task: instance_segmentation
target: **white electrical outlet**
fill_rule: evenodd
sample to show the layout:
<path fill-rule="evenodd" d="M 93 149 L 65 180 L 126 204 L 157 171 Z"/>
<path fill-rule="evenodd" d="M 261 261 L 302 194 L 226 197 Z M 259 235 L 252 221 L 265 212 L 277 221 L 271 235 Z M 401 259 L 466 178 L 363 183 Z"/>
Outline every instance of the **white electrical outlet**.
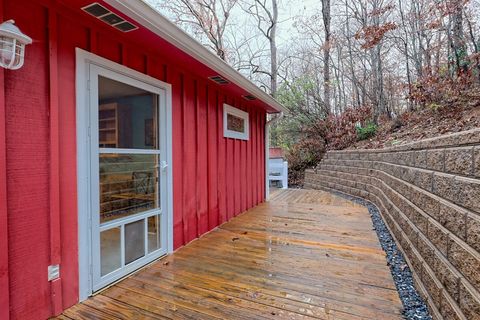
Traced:
<path fill-rule="evenodd" d="M 57 263 L 57 265 L 52 265 L 48 266 L 48 281 L 52 281 L 59 278 L 60 276 L 60 267 Z"/>

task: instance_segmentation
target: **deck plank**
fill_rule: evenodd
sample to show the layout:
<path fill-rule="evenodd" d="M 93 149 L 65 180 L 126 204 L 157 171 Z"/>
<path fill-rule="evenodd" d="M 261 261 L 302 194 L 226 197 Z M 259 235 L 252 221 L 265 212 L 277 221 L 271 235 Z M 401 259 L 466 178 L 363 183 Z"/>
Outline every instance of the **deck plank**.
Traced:
<path fill-rule="evenodd" d="M 65 311 L 63 319 L 276 319 L 402 319 L 401 313 L 402 307 L 382 250 L 379 244 L 367 208 L 319 190 L 273 190 L 269 202 L 252 209 L 217 228 L 167 257 L 149 266 L 82 303 Z"/>

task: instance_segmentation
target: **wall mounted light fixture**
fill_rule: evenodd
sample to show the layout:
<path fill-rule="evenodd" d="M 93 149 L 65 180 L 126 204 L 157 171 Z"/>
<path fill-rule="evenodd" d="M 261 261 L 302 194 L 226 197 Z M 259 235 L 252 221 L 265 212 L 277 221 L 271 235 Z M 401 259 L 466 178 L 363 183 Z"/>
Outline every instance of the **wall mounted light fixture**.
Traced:
<path fill-rule="evenodd" d="M 15 70 L 20 68 L 24 65 L 25 46 L 32 43 L 32 39 L 26 35 L 22 33 L 18 27 L 15 24 L 14 20 L 9 20 L 0 24 L 0 66 L 4 68 L 9 69 Z"/>

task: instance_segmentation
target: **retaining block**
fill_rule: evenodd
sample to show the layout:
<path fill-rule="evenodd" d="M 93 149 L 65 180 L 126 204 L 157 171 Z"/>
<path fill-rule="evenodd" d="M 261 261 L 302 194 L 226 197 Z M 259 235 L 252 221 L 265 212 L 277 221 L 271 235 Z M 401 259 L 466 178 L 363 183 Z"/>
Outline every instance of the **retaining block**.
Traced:
<path fill-rule="evenodd" d="M 380 150 L 350 150 L 329 152 L 316 170 L 307 170 L 305 178 L 305 187 L 313 189 L 336 190 L 367 199 L 376 205 L 400 248 L 404 252 L 407 261 L 414 275 L 415 282 L 428 304 L 434 319 L 480 319 L 480 129 L 476 129 Z"/>

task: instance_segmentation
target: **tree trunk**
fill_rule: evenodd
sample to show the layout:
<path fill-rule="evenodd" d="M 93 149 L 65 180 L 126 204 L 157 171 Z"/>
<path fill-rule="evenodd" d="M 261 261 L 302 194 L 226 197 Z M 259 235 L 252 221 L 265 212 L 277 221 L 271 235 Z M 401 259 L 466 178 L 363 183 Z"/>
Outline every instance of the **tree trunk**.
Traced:
<path fill-rule="evenodd" d="M 476 41 L 475 37 L 471 21 L 467 18 L 466 20 L 467 22 L 470 39 L 472 43 L 473 48 L 475 53 L 478 54 L 480 51 L 479 45 L 480 41 L 479 40 L 477 44 L 477 39 Z M 477 80 L 480 84 L 480 59 L 477 55 L 476 60 L 476 64 L 477 74 Z"/>
<path fill-rule="evenodd" d="M 359 108 L 362 104 L 360 95 L 359 82 L 356 74 L 353 56 L 352 47 L 350 24 L 350 19 L 348 7 L 348 3 L 346 1 L 345 4 L 346 27 L 346 34 L 347 41 L 349 60 L 349 66 L 352 79 L 353 88 L 354 94 L 354 100 L 356 100 L 354 104 Z"/>
<path fill-rule="evenodd" d="M 408 91 L 409 95 L 408 102 L 408 111 L 412 111 L 416 108 L 414 108 L 414 104 L 412 100 L 412 82 L 411 78 L 410 61 L 408 46 L 408 42 L 409 40 L 407 28 L 406 29 L 405 17 L 402 5 L 402 0 L 398 0 L 399 5 L 399 9 L 401 17 L 402 25 L 405 37 L 403 41 L 405 58 L 406 62 L 406 73 L 408 85 Z"/>
<path fill-rule="evenodd" d="M 272 0 L 272 23 L 269 40 L 270 44 L 271 64 L 271 93 L 274 97 L 277 91 L 278 79 L 277 51 L 276 40 L 276 32 L 278 20 L 278 5 L 277 0 Z"/>
<path fill-rule="evenodd" d="M 331 11 L 330 0 L 322 0 L 322 12 L 325 31 L 324 54 L 324 99 L 326 106 L 326 110 L 331 110 L 331 106 L 330 81 L 330 64 L 331 32 L 330 28 L 331 22 Z"/>
<path fill-rule="evenodd" d="M 465 44 L 463 30 L 463 7 L 461 4 L 457 4 L 452 18 L 453 20 L 453 25 L 452 40 L 453 50 L 455 55 L 456 61 L 457 73 L 465 71 L 465 67 L 463 63 L 465 56 Z"/>

